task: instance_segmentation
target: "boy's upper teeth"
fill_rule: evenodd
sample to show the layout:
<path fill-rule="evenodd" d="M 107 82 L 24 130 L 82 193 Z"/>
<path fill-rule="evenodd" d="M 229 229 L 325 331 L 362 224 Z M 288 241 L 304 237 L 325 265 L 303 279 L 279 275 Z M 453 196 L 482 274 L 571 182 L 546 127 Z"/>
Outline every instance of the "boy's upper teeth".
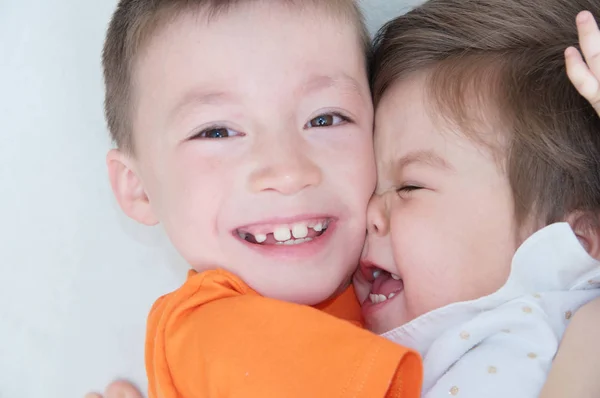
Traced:
<path fill-rule="evenodd" d="M 263 228 L 255 228 L 256 233 L 253 233 L 252 229 L 242 231 L 238 231 L 238 235 L 244 240 L 248 235 L 253 236 L 257 243 L 264 243 L 267 239 L 267 234 L 272 233 L 274 238 L 277 242 L 286 242 L 293 238 L 298 240 L 307 238 L 309 234 L 309 228 L 312 228 L 315 232 L 320 232 L 327 228 L 330 220 L 322 220 L 320 221 L 311 221 L 299 222 L 287 225 L 281 225 L 269 228 L 273 231 L 266 230 Z"/>
<path fill-rule="evenodd" d="M 292 234 L 289 228 L 287 227 L 278 227 L 274 230 L 273 234 L 276 241 L 282 242 L 291 239 Z"/>
<path fill-rule="evenodd" d="M 276 228 L 273 233 L 275 240 L 282 242 L 289 240 L 293 237 L 296 239 L 302 239 L 308 237 L 308 225 L 304 223 L 296 223 L 291 226 L 291 230 L 289 226 L 281 226 Z"/>
<path fill-rule="evenodd" d="M 261 243 L 265 242 L 267 240 L 267 236 L 264 234 L 258 234 L 254 236 L 256 242 Z"/>
<path fill-rule="evenodd" d="M 399 280 L 401 279 L 400 276 L 399 276 L 395 274 L 391 274 L 391 277 L 395 280 Z"/>
<path fill-rule="evenodd" d="M 297 239 L 301 239 L 307 237 L 308 235 L 308 226 L 305 224 L 293 224 L 291 232 L 293 237 Z"/>

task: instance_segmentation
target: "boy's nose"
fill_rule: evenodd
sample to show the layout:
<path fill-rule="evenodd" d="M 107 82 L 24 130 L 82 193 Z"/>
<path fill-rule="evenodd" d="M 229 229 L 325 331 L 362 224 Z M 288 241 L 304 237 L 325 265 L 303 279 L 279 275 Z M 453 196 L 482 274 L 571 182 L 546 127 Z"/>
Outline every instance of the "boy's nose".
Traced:
<path fill-rule="evenodd" d="M 367 227 L 368 233 L 377 236 L 385 236 L 389 231 L 389 211 L 385 195 L 374 194 L 369 202 L 367 210 Z"/>
<path fill-rule="evenodd" d="M 291 145 L 280 146 L 272 150 L 261 152 L 261 158 L 258 162 L 258 167 L 251 173 L 249 181 L 250 188 L 253 192 L 270 191 L 274 191 L 286 195 L 293 195 L 309 187 L 319 185 L 322 179 L 321 169 L 307 156 L 303 152 L 301 146 L 295 145 Z"/>

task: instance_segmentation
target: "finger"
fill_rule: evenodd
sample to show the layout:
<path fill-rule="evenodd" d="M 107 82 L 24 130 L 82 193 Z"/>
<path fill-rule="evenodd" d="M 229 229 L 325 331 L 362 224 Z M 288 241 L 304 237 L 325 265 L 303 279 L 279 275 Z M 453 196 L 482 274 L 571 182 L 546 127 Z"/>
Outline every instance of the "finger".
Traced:
<path fill-rule="evenodd" d="M 570 47 L 565 51 L 566 67 L 568 76 L 572 83 L 581 95 L 587 99 L 598 111 L 600 107 L 600 84 L 598 80 L 590 70 L 577 49 Z"/>
<path fill-rule="evenodd" d="M 124 381 L 116 381 L 111 383 L 106 390 L 105 395 L 106 398 L 142 398 L 141 394 L 131 383 Z"/>
<path fill-rule="evenodd" d="M 583 11 L 577 15 L 577 23 L 580 46 L 584 57 L 591 71 L 596 77 L 600 78 L 600 32 L 597 24 L 592 14 L 588 11 Z"/>

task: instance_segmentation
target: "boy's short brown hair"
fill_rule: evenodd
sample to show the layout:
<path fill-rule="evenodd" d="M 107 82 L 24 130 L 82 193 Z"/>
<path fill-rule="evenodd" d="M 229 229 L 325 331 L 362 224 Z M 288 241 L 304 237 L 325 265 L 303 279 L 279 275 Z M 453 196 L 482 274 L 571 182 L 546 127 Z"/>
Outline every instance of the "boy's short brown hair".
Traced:
<path fill-rule="evenodd" d="M 521 222 L 530 217 L 546 224 L 564 220 L 573 211 L 589 212 L 591 221 L 596 220 L 600 209 L 600 119 L 592 107 L 573 87 L 566 74 L 563 50 L 578 43 L 576 16 L 582 10 L 590 10 L 596 17 L 600 16 L 600 2 L 596 0 L 432 0 L 385 25 L 376 37 L 371 67 L 371 79 L 375 106 L 391 86 L 417 72 L 427 72 L 427 91 L 432 113 L 464 132 L 477 141 L 490 145 L 480 128 L 492 124 L 508 132 L 507 146 L 502 148 L 501 157 L 512 187 L 517 220 Z"/>
<path fill-rule="evenodd" d="M 295 7 L 320 7 L 332 15 L 341 17 L 356 25 L 359 37 L 367 58 L 371 45 L 370 40 L 361 11 L 354 0 L 187 0 L 120 0 L 107 31 L 102 57 L 105 85 L 105 114 L 112 140 L 124 151 L 133 152 L 134 146 L 131 125 L 132 95 L 132 69 L 138 53 L 152 35 L 164 25 L 183 13 L 192 12 L 205 12 L 209 20 L 239 5 L 260 1 L 277 3 Z"/>

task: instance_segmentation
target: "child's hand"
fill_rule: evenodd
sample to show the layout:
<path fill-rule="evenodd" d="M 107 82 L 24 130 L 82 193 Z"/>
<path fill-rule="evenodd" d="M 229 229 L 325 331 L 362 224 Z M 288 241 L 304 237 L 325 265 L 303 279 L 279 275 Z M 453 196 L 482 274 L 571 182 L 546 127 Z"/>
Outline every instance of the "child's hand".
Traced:
<path fill-rule="evenodd" d="M 565 52 L 567 73 L 571 81 L 581 95 L 588 100 L 600 115 L 600 31 L 596 22 L 592 14 L 587 11 L 582 11 L 577 17 L 577 24 L 580 45 L 585 61 L 578 50 L 573 47 L 569 47 Z"/>
<path fill-rule="evenodd" d="M 105 391 L 104 396 L 99 394 L 93 393 L 87 394 L 84 398 L 142 398 L 141 394 L 131 383 L 123 381 L 117 381 L 110 384 Z"/>

